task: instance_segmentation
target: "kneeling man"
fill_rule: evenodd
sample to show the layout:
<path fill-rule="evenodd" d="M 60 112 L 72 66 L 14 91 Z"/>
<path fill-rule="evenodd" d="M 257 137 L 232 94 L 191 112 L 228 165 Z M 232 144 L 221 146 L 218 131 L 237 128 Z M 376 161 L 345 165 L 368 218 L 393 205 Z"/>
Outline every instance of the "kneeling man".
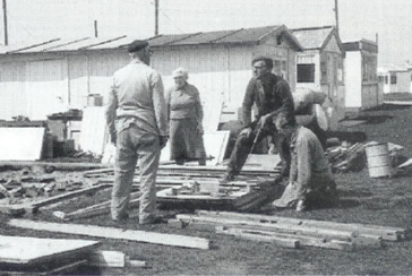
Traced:
<path fill-rule="evenodd" d="M 304 211 L 310 208 L 334 204 L 337 199 L 336 184 L 330 170 L 329 165 L 321 144 L 315 134 L 310 130 L 295 123 L 291 125 L 282 114 L 279 114 L 275 121 L 276 128 L 285 138 L 290 147 L 291 159 L 291 164 L 289 178 L 289 182 L 284 191 L 281 198 L 274 201 L 272 206 L 284 208 L 296 208 L 296 211 Z"/>

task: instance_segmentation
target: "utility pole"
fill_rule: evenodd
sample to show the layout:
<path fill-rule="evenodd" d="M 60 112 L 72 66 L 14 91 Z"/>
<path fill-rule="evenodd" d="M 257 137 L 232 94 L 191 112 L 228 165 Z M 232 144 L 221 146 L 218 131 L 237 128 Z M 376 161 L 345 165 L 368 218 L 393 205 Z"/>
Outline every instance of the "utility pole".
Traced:
<path fill-rule="evenodd" d="M 96 20 L 94 20 L 94 32 L 96 39 L 98 36 L 98 21 Z"/>
<path fill-rule="evenodd" d="M 159 33 L 159 0 L 155 0 L 155 35 L 156 37 Z"/>
<path fill-rule="evenodd" d="M 3 5 L 3 19 L 4 35 L 4 45 L 7 46 L 8 44 L 8 35 L 7 18 L 7 5 L 6 0 L 4 0 L 2 1 Z"/>
<path fill-rule="evenodd" d="M 339 19 L 338 4 L 338 0 L 335 0 L 335 6 L 334 10 L 335 14 L 335 18 L 336 24 L 335 22 L 336 28 L 336 30 L 339 36 Z"/>

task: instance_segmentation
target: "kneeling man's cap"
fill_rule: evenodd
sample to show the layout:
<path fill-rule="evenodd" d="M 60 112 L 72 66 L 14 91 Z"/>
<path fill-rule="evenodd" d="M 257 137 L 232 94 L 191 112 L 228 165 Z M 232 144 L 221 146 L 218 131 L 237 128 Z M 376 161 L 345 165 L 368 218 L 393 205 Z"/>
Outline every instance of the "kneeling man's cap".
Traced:
<path fill-rule="evenodd" d="M 136 40 L 129 44 L 127 49 L 129 53 L 137 52 L 143 49 L 149 45 L 147 41 L 143 40 Z"/>

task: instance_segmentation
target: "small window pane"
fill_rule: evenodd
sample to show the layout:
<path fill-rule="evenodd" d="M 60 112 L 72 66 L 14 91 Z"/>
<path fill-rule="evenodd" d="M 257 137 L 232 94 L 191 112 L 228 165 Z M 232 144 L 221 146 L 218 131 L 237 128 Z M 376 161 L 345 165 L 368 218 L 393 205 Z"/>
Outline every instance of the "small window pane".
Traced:
<path fill-rule="evenodd" d="M 315 80 L 315 64 L 298 64 L 297 69 L 297 79 L 298 83 L 313 83 Z"/>

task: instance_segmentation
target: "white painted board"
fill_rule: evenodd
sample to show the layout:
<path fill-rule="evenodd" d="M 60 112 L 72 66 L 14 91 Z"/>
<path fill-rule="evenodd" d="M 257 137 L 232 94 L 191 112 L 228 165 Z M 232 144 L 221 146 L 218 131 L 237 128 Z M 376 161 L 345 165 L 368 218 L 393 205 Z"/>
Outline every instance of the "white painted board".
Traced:
<path fill-rule="evenodd" d="M 58 260 L 63 255 L 67 257 L 67 254 L 71 254 L 75 256 L 79 250 L 83 250 L 96 247 L 100 244 L 100 242 L 94 241 L 75 239 L 77 240 L 61 239 L 48 239 L 27 237 L 7 236 L 0 235 L 0 263 L 21 264 L 33 264 L 42 262 L 48 260 L 54 259 Z"/>
<path fill-rule="evenodd" d="M 39 160 L 41 157 L 42 148 L 43 144 L 43 140 L 45 132 L 45 128 L 33 128 L 29 127 L 19 128 L 11 127 L 13 128 L 0 128 L 0 160 L 5 161 L 32 161 Z"/>
<path fill-rule="evenodd" d="M 108 134 L 106 122 L 105 117 L 105 107 L 91 106 L 84 109 L 82 121 L 81 126 L 81 131 L 79 141 L 79 146 L 81 150 L 85 152 L 89 152 L 98 155 L 102 155 L 105 146 L 108 139 Z"/>

